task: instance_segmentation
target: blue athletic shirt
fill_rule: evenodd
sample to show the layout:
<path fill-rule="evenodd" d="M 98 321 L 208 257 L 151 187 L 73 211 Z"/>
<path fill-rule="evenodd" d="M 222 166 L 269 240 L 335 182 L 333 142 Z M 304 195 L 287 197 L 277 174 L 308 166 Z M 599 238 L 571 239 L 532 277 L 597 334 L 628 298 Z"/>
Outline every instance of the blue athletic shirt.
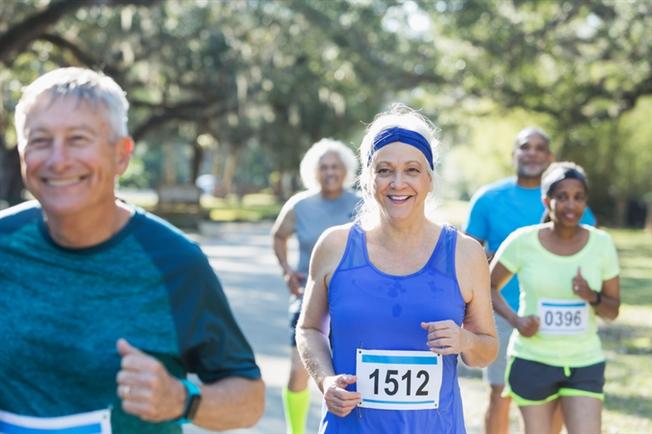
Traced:
<path fill-rule="evenodd" d="M 56 245 L 48 233 L 40 207 L 33 202 L 0 212 L 0 336 L 4 337 L 0 350 L 0 410 L 27 416 L 56 417 L 110 408 L 113 434 L 181 433 L 181 427 L 174 422 L 148 423 L 124 413 L 116 393 L 116 375 L 119 371 L 121 359 L 116 349 L 116 340 L 121 337 L 161 361 L 172 375 L 183 378 L 187 372 L 195 373 L 207 384 L 232 376 L 255 379 L 261 378 L 252 351 L 235 321 L 216 275 L 198 245 L 188 239 L 179 231 L 151 214 L 138 210 L 119 232 L 106 241 L 89 248 L 69 249 Z M 14 432 L 3 426 L 0 432 Z"/>
<path fill-rule="evenodd" d="M 344 255 L 331 280 L 328 290 L 329 311 L 331 322 L 331 342 L 335 374 L 356 374 L 356 349 L 383 350 L 409 350 L 428 351 L 426 331 L 419 326 L 421 322 L 452 320 L 461 326 L 466 308 L 456 279 L 455 262 L 456 230 L 444 225 L 433 253 L 424 267 L 414 274 L 403 276 L 389 275 L 379 270 L 370 262 L 367 251 L 365 232 L 357 225 L 352 225 Z M 356 407 L 348 416 L 342 418 L 331 413 L 324 408 L 319 432 L 333 434 L 389 434 L 414 433 L 461 434 L 465 433 L 462 403 L 457 378 L 457 355 L 443 356 L 443 376 L 438 410 L 383 410 Z M 349 390 L 356 390 L 356 384 L 349 386 Z"/>
<path fill-rule="evenodd" d="M 487 252 L 494 254 L 502 242 L 515 230 L 522 227 L 541 223 L 545 208 L 543 204 L 540 187 L 526 188 L 518 185 L 516 177 L 510 177 L 485 186 L 478 190 L 471 200 L 471 209 L 465 232 L 475 238 L 486 242 L 485 248 Z M 512 309 L 517 313 L 519 306 L 519 287 L 517 278 L 513 277 L 502 289 L 501 294 Z M 596 225 L 596 220 L 588 206 L 581 220 L 582 224 Z"/>

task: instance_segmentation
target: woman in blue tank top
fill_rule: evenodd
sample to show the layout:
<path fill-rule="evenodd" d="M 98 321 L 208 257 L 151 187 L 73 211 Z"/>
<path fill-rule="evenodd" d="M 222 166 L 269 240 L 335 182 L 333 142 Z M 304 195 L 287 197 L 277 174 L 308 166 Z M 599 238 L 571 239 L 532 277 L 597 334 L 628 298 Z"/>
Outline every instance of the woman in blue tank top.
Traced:
<path fill-rule="evenodd" d="M 465 433 L 464 421 L 456 368 L 458 353 L 469 366 L 485 366 L 495 358 L 497 346 L 490 298 L 488 264 L 480 244 L 450 227 L 433 223 L 426 217 L 426 200 L 433 190 L 434 153 L 432 145 L 435 141 L 432 125 L 418 113 L 404 106 L 397 106 L 373 120 L 362 142 L 360 152 L 363 167 L 360 179 L 364 201 L 357 223 L 334 227 L 323 234 L 313 251 L 303 307 L 297 331 L 298 348 L 304 364 L 324 395 L 324 407 L 319 433 L 419 433 Z"/>

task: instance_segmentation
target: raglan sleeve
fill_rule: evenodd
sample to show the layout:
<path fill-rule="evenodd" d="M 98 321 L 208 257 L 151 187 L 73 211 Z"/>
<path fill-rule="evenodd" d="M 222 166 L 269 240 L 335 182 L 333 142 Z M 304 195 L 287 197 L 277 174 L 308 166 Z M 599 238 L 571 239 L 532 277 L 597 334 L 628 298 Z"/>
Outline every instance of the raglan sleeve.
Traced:
<path fill-rule="evenodd" d="M 521 269 L 522 262 L 521 246 L 523 242 L 523 233 L 517 230 L 517 231 L 511 233 L 500 245 L 495 255 L 494 260 L 496 260 L 500 263 L 512 273 L 515 274 Z"/>
<path fill-rule="evenodd" d="M 485 196 L 481 194 L 476 194 L 471 201 L 469 216 L 467 223 L 464 229 L 464 232 L 473 237 L 484 242 L 488 239 L 489 232 L 488 211 L 488 204 Z"/>
<path fill-rule="evenodd" d="M 191 289 L 181 296 L 176 305 L 179 310 L 176 315 L 180 333 L 179 340 L 182 360 L 187 370 L 198 375 L 204 383 L 212 383 L 227 377 L 242 377 L 256 380 L 262 376 L 256 363 L 253 351 L 236 320 L 220 282 L 204 254 L 195 261 L 191 277 L 194 282 Z"/>
<path fill-rule="evenodd" d="M 609 234 L 604 233 L 603 243 L 603 247 L 601 250 L 603 254 L 601 277 L 603 281 L 611 279 L 620 274 L 620 269 L 618 256 L 615 244 Z"/>

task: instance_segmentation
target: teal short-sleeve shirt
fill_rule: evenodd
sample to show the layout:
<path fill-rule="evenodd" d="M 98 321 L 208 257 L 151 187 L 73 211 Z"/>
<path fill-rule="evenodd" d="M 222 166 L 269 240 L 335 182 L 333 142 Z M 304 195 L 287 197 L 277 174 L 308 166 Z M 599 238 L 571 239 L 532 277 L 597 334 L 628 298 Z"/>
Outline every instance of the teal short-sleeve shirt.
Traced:
<path fill-rule="evenodd" d="M 40 207 L 33 202 L 0 212 L 0 333 L 4 338 L 0 351 L 0 372 L 3 382 L 0 392 L 0 410 L 26 416 L 55 417 L 110 408 L 113 433 L 181 433 L 180 427 L 172 422 L 151 424 L 123 413 L 116 392 L 116 377 L 121 361 L 116 348 L 117 339 L 122 338 L 160 360 L 172 375 L 183 377 L 188 373 L 196 373 L 205 384 L 232 376 L 261 378 L 251 348 L 236 323 L 218 279 L 200 248 L 172 226 L 141 210 L 135 210 L 133 217 L 117 234 L 101 244 L 85 249 L 68 249 L 60 247 L 50 238 Z"/>

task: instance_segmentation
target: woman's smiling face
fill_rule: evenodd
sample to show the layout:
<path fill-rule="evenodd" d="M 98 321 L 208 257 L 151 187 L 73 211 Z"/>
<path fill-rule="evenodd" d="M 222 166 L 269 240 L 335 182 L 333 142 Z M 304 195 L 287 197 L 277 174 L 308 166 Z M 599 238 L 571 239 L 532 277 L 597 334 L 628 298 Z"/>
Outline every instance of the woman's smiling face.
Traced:
<path fill-rule="evenodd" d="M 411 218 L 416 215 L 424 215 L 426 197 L 432 190 L 432 179 L 425 156 L 416 147 L 399 142 L 395 142 L 385 146 L 376 152 L 373 161 L 373 173 L 372 178 L 374 198 L 377 201 L 383 215 L 392 220 L 402 220 Z"/>

